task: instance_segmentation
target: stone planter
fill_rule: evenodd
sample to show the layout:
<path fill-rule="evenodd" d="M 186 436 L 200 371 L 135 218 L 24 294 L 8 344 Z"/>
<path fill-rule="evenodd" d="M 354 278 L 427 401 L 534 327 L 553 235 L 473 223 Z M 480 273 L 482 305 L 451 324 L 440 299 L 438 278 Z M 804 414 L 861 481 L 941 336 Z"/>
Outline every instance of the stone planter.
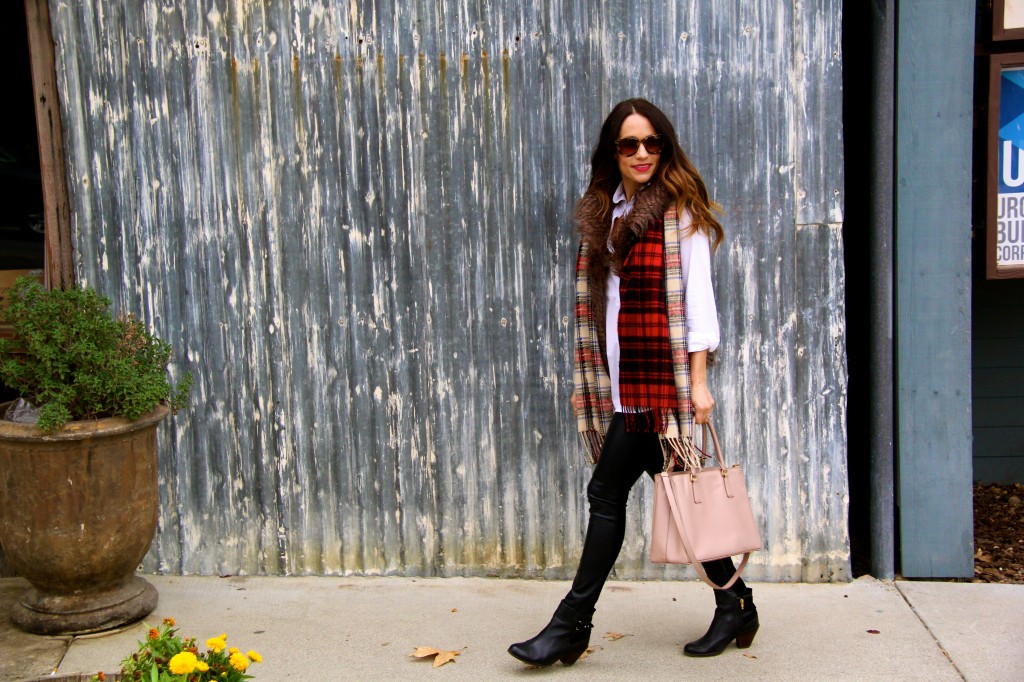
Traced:
<path fill-rule="evenodd" d="M 20 629 L 39 634 L 76 634 L 106 630 L 141 619 L 157 606 L 157 592 L 148 582 L 133 574 L 148 550 L 155 533 L 158 511 L 156 427 L 169 411 L 163 405 L 135 422 L 117 418 L 69 423 L 59 431 L 46 436 L 35 427 L 0 420 L 0 538 L 9 564 L 33 585 L 13 607 L 12 620 Z"/>

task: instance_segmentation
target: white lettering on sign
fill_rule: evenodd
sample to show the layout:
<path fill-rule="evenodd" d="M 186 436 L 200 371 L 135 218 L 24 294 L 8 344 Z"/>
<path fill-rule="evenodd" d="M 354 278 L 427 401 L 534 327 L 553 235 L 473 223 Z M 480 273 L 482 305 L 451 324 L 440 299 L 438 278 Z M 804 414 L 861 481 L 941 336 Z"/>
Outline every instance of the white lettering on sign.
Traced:
<path fill-rule="evenodd" d="M 998 220 L 996 228 L 996 255 L 997 265 L 1003 266 L 1010 265 L 1024 265 L 1024 192 L 1013 194 L 999 194 L 998 199 Z"/>

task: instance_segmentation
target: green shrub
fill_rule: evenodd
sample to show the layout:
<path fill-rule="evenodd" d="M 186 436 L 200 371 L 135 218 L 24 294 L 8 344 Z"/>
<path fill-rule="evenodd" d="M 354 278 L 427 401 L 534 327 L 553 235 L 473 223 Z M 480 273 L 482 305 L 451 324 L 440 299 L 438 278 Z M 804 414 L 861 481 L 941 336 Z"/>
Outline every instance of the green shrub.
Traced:
<path fill-rule="evenodd" d="M 171 356 L 171 346 L 150 334 L 141 322 L 130 317 L 113 318 L 109 310 L 110 300 L 89 289 L 47 290 L 35 279 L 25 277 L 18 279 L 10 291 L 2 318 L 14 327 L 14 341 L 0 340 L 0 379 L 40 411 L 38 428 L 51 433 L 68 421 L 117 416 L 135 420 L 164 402 L 174 411 L 183 406 L 192 383 L 191 374 L 187 374 L 175 389 L 169 383 L 166 369 Z"/>

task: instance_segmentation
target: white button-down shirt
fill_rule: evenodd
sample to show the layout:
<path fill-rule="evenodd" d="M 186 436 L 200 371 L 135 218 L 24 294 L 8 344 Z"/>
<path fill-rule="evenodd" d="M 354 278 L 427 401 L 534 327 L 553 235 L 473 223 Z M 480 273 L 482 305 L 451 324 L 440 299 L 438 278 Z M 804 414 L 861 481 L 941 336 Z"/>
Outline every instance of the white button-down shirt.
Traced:
<path fill-rule="evenodd" d="M 688 352 L 704 350 L 714 351 L 720 344 L 720 331 L 711 275 L 711 254 L 709 236 L 702 230 L 685 231 L 690 219 L 688 215 L 681 217 L 680 248 L 682 276 L 685 283 L 685 294 Z M 621 305 L 620 292 L 620 276 L 610 272 L 607 283 L 606 324 L 606 347 L 612 391 L 612 398 L 615 410 L 621 412 L 622 408 L 619 390 L 619 372 L 620 350 L 618 332 L 618 318 Z M 629 214 L 633 208 L 636 195 L 627 202 L 621 182 L 613 196 L 612 222 Z M 612 251 L 609 234 L 608 249 Z"/>

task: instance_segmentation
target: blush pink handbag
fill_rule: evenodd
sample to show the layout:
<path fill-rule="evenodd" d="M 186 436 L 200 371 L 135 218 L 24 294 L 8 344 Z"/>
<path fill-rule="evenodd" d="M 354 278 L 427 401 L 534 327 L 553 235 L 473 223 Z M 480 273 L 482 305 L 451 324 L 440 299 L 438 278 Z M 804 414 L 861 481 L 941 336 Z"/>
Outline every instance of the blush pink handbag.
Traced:
<path fill-rule="evenodd" d="M 691 564 L 704 582 L 716 589 L 727 589 L 735 583 L 747 563 L 750 553 L 762 548 L 759 531 L 753 516 L 742 471 L 739 464 L 726 468 L 718 438 L 713 426 L 708 423 L 704 431 L 705 443 L 709 427 L 719 466 L 713 468 L 677 470 L 674 457 L 668 469 L 655 477 L 655 487 L 650 561 L 657 563 Z M 708 578 L 700 562 L 724 558 L 743 553 L 743 558 L 731 579 L 720 587 Z"/>

